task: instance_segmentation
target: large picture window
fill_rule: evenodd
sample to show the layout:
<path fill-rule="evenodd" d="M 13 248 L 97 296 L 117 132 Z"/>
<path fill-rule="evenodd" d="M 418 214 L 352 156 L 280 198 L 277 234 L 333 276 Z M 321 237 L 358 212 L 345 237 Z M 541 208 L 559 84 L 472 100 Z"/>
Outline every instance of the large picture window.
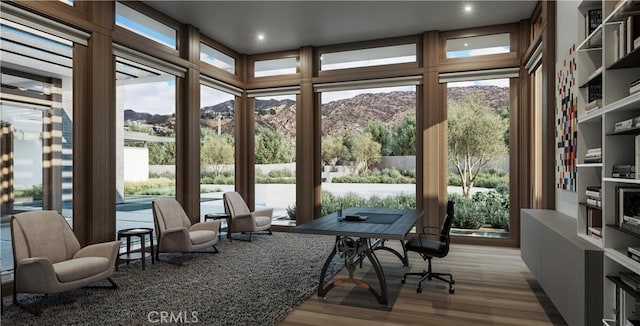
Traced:
<path fill-rule="evenodd" d="M 0 238 L 0 266 L 3 272 L 13 269 L 13 256 L 11 243 L 10 216 L 23 212 L 38 210 L 54 210 L 63 215 L 68 223 L 73 227 L 73 96 L 72 92 L 73 42 L 26 26 L 2 19 L 0 23 L 0 33 L 2 37 L 0 44 L 0 65 L 2 69 L 0 99 L 0 167 L 2 171 L 0 194 L 1 233 Z"/>
<path fill-rule="evenodd" d="M 235 96 L 217 89 L 200 84 L 201 97 L 200 112 L 200 139 L 201 169 L 201 191 L 200 198 L 202 215 L 209 213 L 224 213 L 224 207 L 221 199 L 224 192 L 235 191 Z"/>
<path fill-rule="evenodd" d="M 510 164 L 509 149 L 510 145 L 509 128 L 510 114 L 509 101 L 510 97 L 509 79 L 498 79 L 448 83 L 447 133 L 448 153 L 448 197 L 455 202 L 456 216 L 451 233 L 462 236 L 501 238 L 509 238 L 510 214 L 510 177 L 509 168 Z"/>
<path fill-rule="evenodd" d="M 408 86 L 322 92 L 321 97 L 322 133 L 321 150 L 323 163 L 322 182 L 322 216 L 334 212 L 341 206 L 348 207 L 367 207 L 416 208 L 416 86 Z"/>
<path fill-rule="evenodd" d="M 116 63 L 116 216 L 116 230 L 137 227 L 154 227 L 150 203 L 159 196 L 175 196 L 175 163 L 176 155 L 175 132 L 176 118 L 175 114 L 176 92 L 176 77 L 147 66 L 122 58 L 117 56 Z"/>

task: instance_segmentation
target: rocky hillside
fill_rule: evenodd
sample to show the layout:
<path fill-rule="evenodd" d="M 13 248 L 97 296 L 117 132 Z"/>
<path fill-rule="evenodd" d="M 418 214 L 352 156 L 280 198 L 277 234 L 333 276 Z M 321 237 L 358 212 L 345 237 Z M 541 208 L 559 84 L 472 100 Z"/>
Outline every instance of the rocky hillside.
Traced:
<path fill-rule="evenodd" d="M 321 110 L 323 134 L 343 134 L 353 130 L 360 130 L 369 120 L 378 120 L 390 126 L 402 121 L 406 115 L 415 115 L 416 100 L 414 92 L 396 92 L 369 94 L 363 94 L 347 99 L 334 101 L 324 104 Z M 292 100 L 256 100 L 255 117 L 256 130 L 263 128 L 278 130 L 289 136 L 295 135 L 296 103 Z M 231 100 L 216 105 L 201 108 L 202 126 L 216 129 L 220 123 L 221 132 L 227 134 L 233 134 L 235 129 L 233 117 L 235 103 Z M 448 99 L 459 99 L 470 93 L 477 92 L 482 93 L 487 100 L 488 107 L 503 107 L 508 105 L 509 94 L 508 89 L 495 86 L 471 86 L 448 88 Z M 170 116 L 162 116 L 136 112 L 131 110 L 125 110 L 125 120 L 136 121 L 152 124 L 166 125 L 174 123 L 174 118 Z"/>

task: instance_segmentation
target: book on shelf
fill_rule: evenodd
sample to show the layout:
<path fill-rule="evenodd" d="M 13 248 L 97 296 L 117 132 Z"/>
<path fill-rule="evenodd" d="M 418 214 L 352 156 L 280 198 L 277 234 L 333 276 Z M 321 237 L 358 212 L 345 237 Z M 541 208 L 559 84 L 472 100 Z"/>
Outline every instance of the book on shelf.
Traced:
<path fill-rule="evenodd" d="M 587 90 L 588 90 L 588 103 L 591 103 L 595 101 L 603 99 L 602 98 L 602 83 L 600 82 L 591 82 L 593 83 L 589 83 Z"/>
<path fill-rule="evenodd" d="M 629 89 L 629 93 L 632 94 L 636 93 L 636 92 L 640 91 L 640 84 L 636 84 L 638 85 L 630 86 Z"/>
<path fill-rule="evenodd" d="M 638 171 L 640 170 L 640 135 L 636 135 L 635 138 L 635 156 L 634 154 L 635 160 L 635 171 L 637 172 Z M 639 175 L 636 173 L 636 178 L 637 180 L 639 177 Z"/>
<path fill-rule="evenodd" d="M 602 238 L 602 228 L 598 227 L 589 227 L 588 230 L 588 235 L 600 239 Z"/>
<path fill-rule="evenodd" d="M 628 129 L 630 129 L 633 127 L 633 123 L 634 119 L 627 119 L 625 120 L 619 121 L 615 123 L 614 127 L 614 131 L 616 132 Z"/>
<path fill-rule="evenodd" d="M 587 197 L 586 202 L 587 204 L 593 206 L 597 207 L 601 207 L 602 205 L 602 201 L 598 199 L 588 198 Z"/>
<path fill-rule="evenodd" d="M 621 223 L 620 228 L 627 231 L 637 235 L 640 236 L 640 226 L 637 226 L 626 222 L 622 222 L 624 223 Z"/>
<path fill-rule="evenodd" d="M 640 256 L 640 247 L 628 247 L 627 249 L 628 251 Z"/>
<path fill-rule="evenodd" d="M 585 156 L 584 163 L 601 163 L 602 161 L 602 155 L 601 148 L 594 148 L 590 149 L 587 149 Z"/>
<path fill-rule="evenodd" d="M 639 226 L 640 228 L 640 218 L 632 216 L 624 215 L 623 216 L 623 221 L 632 225 Z"/>
<path fill-rule="evenodd" d="M 595 100 L 590 102 L 586 104 L 585 108 L 585 112 L 588 113 L 592 111 L 596 110 L 602 107 L 602 101 L 601 99 L 597 99 Z"/>
<path fill-rule="evenodd" d="M 635 179 L 637 174 L 636 171 L 636 167 L 635 163 L 633 164 L 632 164 L 613 165 L 612 170 L 612 176 L 616 178 Z"/>
<path fill-rule="evenodd" d="M 602 23 L 602 9 L 591 9 L 593 10 L 588 10 L 586 17 L 586 26 L 587 36 L 593 33 Z"/>
<path fill-rule="evenodd" d="M 593 191 L 588 189 L 585 191 L 585 195 L 590 198 L 595 199 L 600 199 L 600 192 L 598 191 Z"/>
<path fill-rule="evenodd" d="M 627 256 L 630 258 L 636 261 L 636 262 L 640 262 L 640 256 L 629 252 L 628 251 Z"/>
<path fill-rule="evenodd" d="M 619 275 L 621 281 L 636 291 L 640 291 L 640 276 L 634 273 L 630 272 L 620 272 Z M 638 255 L 638 252 L 634 254 Z"/>
<path fill-rule="evenodd" d="M 640 187 L 619 187 L 617 190 L 617 196 L 618 206 L 617 210 L 618 214 L 618 219 L 623 225 L 626 224 L 629 226 L 640 228 Z"/>

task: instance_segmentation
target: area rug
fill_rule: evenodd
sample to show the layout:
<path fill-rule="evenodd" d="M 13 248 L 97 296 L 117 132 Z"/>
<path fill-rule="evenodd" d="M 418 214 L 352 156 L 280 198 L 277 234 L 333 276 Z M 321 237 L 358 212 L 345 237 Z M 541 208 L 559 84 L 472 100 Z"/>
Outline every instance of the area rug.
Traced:
<path fill-rule="evenodd" d="M 220 240 L 217 246 L 220 252 L 216 254 L 188 254 L 183 257 L 163 254 L 161 258 L 179 260 L 185 260 L 182 267 L 163 262 L 153 265 L 147 259 L 146 270 L 141 270 L 139 262 L 120 268 L 112 278 L 118 285 L 118 290 L 96 289 L 81 289 L 55 295 L 50 295 L 40 316 L 35 316 L 24 310 L 11 304 L 11 300 L 5 298 L 2 325 L 136 325 L 178 323 L 196 323 L 206 325 L 274 325 L 305 299 L 315 293 L 323 263 L 333 246 L 334 236 L 325 236 L 274 232 L 274 236 L 264 235 L 253 236 L 252 242 Z M 335 259 L 329 270 L 328 278 L 336 274 L 342 266 L 340 259 Z M 32 303 L 43 297 L 33 295 L 20 295 L 21 302 Z"/>

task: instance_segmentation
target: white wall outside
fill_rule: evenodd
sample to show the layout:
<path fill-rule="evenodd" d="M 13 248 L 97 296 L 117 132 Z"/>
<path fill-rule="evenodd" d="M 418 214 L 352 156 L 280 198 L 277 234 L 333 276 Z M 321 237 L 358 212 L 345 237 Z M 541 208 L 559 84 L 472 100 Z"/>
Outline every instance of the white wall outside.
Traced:
<path fill-rule="evenodd" d="M 148 148 L 138 147 L 130 147 L 124 146 L 124 156 L 124 181 L 145 181 L 149 179 L 149 161 Z"/>

